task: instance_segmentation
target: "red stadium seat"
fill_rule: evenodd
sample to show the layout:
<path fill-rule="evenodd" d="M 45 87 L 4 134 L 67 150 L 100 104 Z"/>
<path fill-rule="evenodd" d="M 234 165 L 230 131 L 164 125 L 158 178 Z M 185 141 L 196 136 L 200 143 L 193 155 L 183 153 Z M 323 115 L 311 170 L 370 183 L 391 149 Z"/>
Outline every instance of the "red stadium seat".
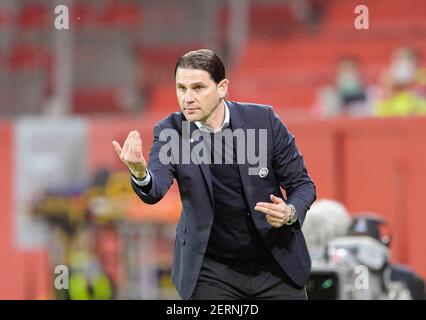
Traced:
<path fill-rule="evenodd" d="M 31 29 L 31 30 L 44 28 L 48 27 L 51 23 L 52 18 L 52 14 L 49 10 L 48 7 L 40 3 L 36 4 L 37 3 L 24 4 L 20 10 L 18 19 L 19 25 L 22 29 L 27 30 Z"/>
<path fill-rule="evenodd" d="M 361 4 L 367 6 L 369 10 L 370 25 L 369 34 L 373 33 L 377 31 L 384 33 L 391 34 L 397 32 L 407 32 L 414 31 L 426 26 L 426 2 L 422 0 L 412 0 L 408 1 L 402 0 L 395 0 L 391 2 L 386 0 L 366 0 L 361 3 L 355 0 L 335 1 L 328 1 L 328 5 L 324 17 L 324 28 L 330 33 L 342 32 L 343 31 L 350 32 L 354 30 L 354 20 L 356 16 L 354 12 L 355 7 Z"/>
<path fill-rule="evenodd" d="M 140 27 L 142 24 L 142 8 L 139 4 L 135 2 L 131 3 L 126 3 L 114 2 L 104 7 L 100 14 L 99 20 L 100 24 L 107 28 L 131 29 Z"/>
<path fill-rule="evenodd" d="M 76 3 L 72 3 L 70 10 L 70 19 L 72 26 L 81 27 L 83 28 L 93 26 L 96 21 L 96 15 L 98 9 L 89 3 L 85 2 L 78 2 Z"/>
<path fill-rule="evenodd" d="M 12 26 L 14 17 L 12 12 L 6 7 L 4 7 L 0 5 L 0 30 L 4 28 Z"/>
<path fill-rule="evenodd" d="M 138 48 L 138 58 L 141 70 L 144 74 L 143 77 L 148 85 L 162 85 L 170 82 L 173 78 L 173 71 L 178 57 L 189 50 L 201 47 L 200 45 L 196 44 L 191 45 L 147 47 L 148 46 L 142 46 Z"/>
<path fill-rule="evenodd" d="M 174 82 L 169 82 L 169 84 L 157 87 L 153 89 L 151 94 L 149 103 L 147 107 L 147 111 L 158 112 L 163 112 L 168 111 L 169 113 L 179 111 L 179 107 L 176 96 L 175 87 Z"/>
<path fill-rule="evenodd" d="M 284 36 L 289 34 L 289 32 L 294 32 L 299 29 L 303 28 L 303 24 L 299 22 L 287 4 L 278 3 L 274 4 L 269 3 L 267 4 L 253 4 L 250 6 L 249 19 L 249 25 L 252 30 L 253 36 L 262 36 L 266 35 L 275 37 L 276 36 Z"/>
<path fill-rule="evenodd" d="M 120 99 L 120 93 L 118 88 L 76 88 L 73 94 L 73 113 L 91 115 L 109 113 L 122 113 L 123 110 Z"/>
<path fill-rule="evenodd" d="M 42 48 L 37 47 L 33 46 L 19 45 L 14 47 L 10 54 L 9 59 L 9 66 L 12 71 L 17 71 L 27 69 L 32 69 L 39 68 L 46 69 L 50 67 L 51 61 L 51 57 L 50 52 Z"/>
<path fill-rule="evenodd" d="M 426 54 L 426 45 L 424 39 L 426 27 L 426 1 L 418 0 L 408 3 L 402 0 L 398 0 L 390 2 L 385 0 L 368 0 L 363 2 L 370 10 L 370 31 L 364 32 L 355 30 L 354 25 L 355 14 L 353 9 L 361 3 L 355 0 L 342 1 L 338 0 L 327 0 L 325 8 L 325 13 L 315 33 L 303 33 L 291 38 L 286 36 L 262 39 L 257 36 L 256 32 L 252 32 L 246 47 L 231 73 L 234 84 L 241 83 L 237 88 L 231 87 L 232 93 L 244 100 L 261 101 L 267 100 L 277 104 L 289 107 L 310 107 L 320 86 L 333 83 L 337 64 L 340 58 L 348 56 L 358 59 L 366 82 L 371 83 L 377 82 L 381 71 L 387 66 L 393 50 L 403 45 L 411 46 Z M 271 13 L 264 13 L 264 17 L 257 17 L 261 20 L 267 18 Z M 262 16 L 262 9 L 257 13 Z"/>

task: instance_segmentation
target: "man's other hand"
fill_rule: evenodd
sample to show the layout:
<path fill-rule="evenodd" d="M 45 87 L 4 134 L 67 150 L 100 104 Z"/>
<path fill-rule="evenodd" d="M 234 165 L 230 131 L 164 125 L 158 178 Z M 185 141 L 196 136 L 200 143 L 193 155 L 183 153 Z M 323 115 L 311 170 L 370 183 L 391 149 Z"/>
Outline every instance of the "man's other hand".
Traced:
<path fill-rule="evenodd" d="M 284 225 L 291 217 L 291 209 L 285 204 L 284 200 L 271 194 L 270 196 L 272 203 L 262 202 L 258 202 L 255 207 L 255 211 L 256 210 L 265 214 L 266 214 L 266 218 L 268 223 L 273 227 L 278 228 Z"/>

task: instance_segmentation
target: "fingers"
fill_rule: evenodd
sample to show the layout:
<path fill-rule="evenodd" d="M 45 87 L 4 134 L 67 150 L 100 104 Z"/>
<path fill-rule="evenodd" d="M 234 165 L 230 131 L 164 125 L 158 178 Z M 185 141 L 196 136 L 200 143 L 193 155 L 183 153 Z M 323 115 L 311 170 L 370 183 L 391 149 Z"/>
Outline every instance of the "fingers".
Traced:
<path fill-rule="evenodd" d="M 263 208 L 266 208 L 270 209 L 275 210 L 279 209 L 280 206 L 277 205 L 272 203 L 263 202 L 260 202 L 256 203 L 256 206 Z"/>
<path fill-rule="evenodd" d="M 276 195 L 271 194 L 270 197 L 271 201 L 276 204 L 280 204 L 285 203 L 283 199 L 275 196 Z"/>
<path fill-rule="evenodd" d="M 285 205 L 281 204 L 277 204 L 262 202 L 258 202 L 255 207 L 255 210 L 265 213 L 265 214 L 274 216 L 278 218 L 282 218 L 284 215 L 285 209 Z"/>
<path fill-rule="evenodd" d="M 286 221 L 286 219 L 277 219 L 268 215 L 267 214 L 266 218 L 269 224 L 277 228 L 277 227 L 281 227 Z"/>
<path fill-rule="evenodd" d="M 142 178 L 146 175 L 146 169 L 147 165 L 145 160 L 142 154 L 142 143 L 139 132 L 135 130 L 130 132 L 127 137 L 125 142 L 122 148 L 120 146 L 115 140 L 112 142 L 117 154 L 118 154 L 123 163 L 127 166 L 134 176 Z"/>
<path fill-rule="evenodd" d="M 141 145 L 140 135 L 138 131 L 135 130 L 130 132 L 123 146 L 121 154 L 121 157 L 123 161 L 134 161 L 141 158 L 142 154 Z M 139 147 L 140 144 L 140 149 Z"/>
<path fill-rule="evenodd" d="M 258 202 L 256 205 L 255 210 L 262 212 L 266 214 L 274 217 L 278 219 L 283 219 L 281 218 L 285 217 L 286 205 L 283 199 L 280 198 L 275 196 L 276 195 L 271 194 L 270 197 L 273 202 L 273 203 L 262 202 Z"/>
<path fill-rule="evenodd" d="M 282 226 L 289 218 L 289 213 L 287 209 L 287 206 L 283 200 L 271 194 L 270 198 L 275 203 L 260 202 L 256 203 L 255 210 L 256 210 L 265 214 L 267 220 L 270 225 L 277 228 Z"/>
<path fill-rule="evenodd" d="M 276 208 L 269 206 L 264 206 L 256 205 L 254 209 L 265 214 L 269 216 L 273 217 L 277 219 L 283 219 L 285 215 L 283 211 L 282 210 L 278 211 L 277 212 Z"/>
<path fill-rule="evenodd" d="M 134 136 L 136 131 L 131 131 L 128 135 L 125 142 L 124 143 L 122 153 L 122 157 L 124 158 L 128 158 L 130 155 L 129 149 L 131 151 L 130 149 L 132 144 L 133 136 Z"/>
<path fill-rule="evenodd" d="M 139 158 L 142 156 L 142 141 L 140 137 L 138 135 L 137 142 L 137 151 L 136 155 L 138 159 Z"/>
<path fill-rule="evenodd" d="M 287 221 L 288 221 L 289 217 L 285 212 L 279 211 L 275 211 L 272 209 L 264 207 L 258 206 L 256 206 L 255 209 L 265 214 L 266 214 L 266 219 L 269 224 L 274 227 L 277 228 L 281 227 Z"/>
<path fill-rule="evenodd" d="M 257 211 L 267 214 L 270 212 L 268 211 L 272 211 L 271 209 L 258 205 L 256 205 L 254 209 Z"/>
<path fill-rule="evenodd" d="M 140 161 L 142 150 L 142 144 L 139 133 L 137 131 L 133 138 L 132 143 L 131 152 L 132 160 L 138 161 L 139 159 Z"/>

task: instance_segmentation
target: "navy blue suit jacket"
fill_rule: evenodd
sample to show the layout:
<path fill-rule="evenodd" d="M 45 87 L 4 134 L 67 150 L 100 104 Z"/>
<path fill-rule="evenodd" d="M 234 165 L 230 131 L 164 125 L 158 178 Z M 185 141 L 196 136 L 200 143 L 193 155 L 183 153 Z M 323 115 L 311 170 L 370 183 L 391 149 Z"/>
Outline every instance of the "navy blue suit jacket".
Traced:
<path fill-rule="evenodd" d="M 304 286 L 310 274 L 311 261 L 301 229 L 307 211 L 316 198 L 315 186 L 308 174 L 302 157 L 295 144 L 295 140 L 270 106 L 248 104 L 226 101 L 229 108 L 233 131 L 238 128 L 246 129 L 267 129 L 267 167 L 269 172 L 266 177 L 248 174 L 249 163 L 239 164 L 239 169 L 244 190 L 254 223 L 265 243 L 281 267 L 298 286 Z M 170 115 L 155 126 L 153 143 L 150 153 L 148 167 L 152 180 L 150 191 L 146 193 L 132 181 L 132 187 L 139 197 L 147 204 L 155 204 L 166 194 L 175 178 L 178 184 L 182 205 L 182 212 L 177 226 L 172 273 L 172 277 L 178 291 L 183 299 L 189 299 L 195 287 L 206 249 L 213 221 L 213 208 L 212 184 L 209 164 L 162 164 L 159 157 L 161 147 L 167 142 L 159 140 L 160 132 L 165 129 L 173 129 L 179 133 L 179 139 L 190 139 L 182 134 L 182 121 L 186 120 L 181 111 Z M 279 228 L 272 227 L 266 220 L 265 214 L 254 210 L 255 204 L 260 201 L 271 202 L 270 194 L 284 198 L 279 186 L 286 190 L 287 198 L 286 203 L 295 205 L 298 221 L 290 226 L 285 225 Z M 190 123 L 191 134 L 197 128 L 195 123 Z"/>

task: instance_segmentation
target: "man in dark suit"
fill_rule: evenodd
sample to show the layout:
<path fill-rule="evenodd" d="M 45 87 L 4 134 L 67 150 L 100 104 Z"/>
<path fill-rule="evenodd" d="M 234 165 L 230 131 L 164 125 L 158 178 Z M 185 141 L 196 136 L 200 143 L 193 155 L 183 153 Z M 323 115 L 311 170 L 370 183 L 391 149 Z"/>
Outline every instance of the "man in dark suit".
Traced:
<path fill-rule="evenodd" d="M 130 132 L 123 146 L 113 142 L 116 152 L 130 170 L 132 187 L 137 195 L 147 204 L 155 204 L 164 196 L 175 178 L 178 184 L 183 208 L 177 227 L 172 277 L 182 299 L 306 299 L 305 284 L 309 276 L 311 263 L 301 228 L 307 211 L 317 196 L 315 187 L 305 168 L 302 156 L 296 147 L 294 138 L 269 106 L 232 102 L 225 99 L 229 83 L 225 76 L 225 69 L 219 57 L 211 50 L 199 50 L 186 53 L 178 60 L 175 70 L 176 90 L 181 112 L 172 113 L 154 127 L 154 138 L 148 165 L 142 155 L 142 142 L 138 131 Z M 286 198 L 281 191 L 281 186 L 285 190 Z"/>

